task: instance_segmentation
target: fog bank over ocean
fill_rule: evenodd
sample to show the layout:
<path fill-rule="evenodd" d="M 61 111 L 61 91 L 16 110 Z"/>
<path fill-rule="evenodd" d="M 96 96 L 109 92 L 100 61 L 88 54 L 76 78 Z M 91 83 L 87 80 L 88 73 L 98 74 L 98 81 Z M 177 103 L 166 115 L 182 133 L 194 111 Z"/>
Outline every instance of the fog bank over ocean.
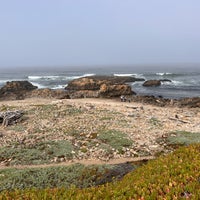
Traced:
<path fill-rule="evenodd" d="M 103 65 L 91 65 L 71 66 L 27 66 L 7 67 L 1 66 L 0 68 L 0 72 L 14 72 L 18 73 L 25 72 L 29 72 L 33 73 L 44 72 L 48 71 L 52 73 L 55 72 L 62 72 L 67 71 L 65 72 L 76 71 L 80 71 L 84 72 L 89 71 L 93 71 L 101 73 L 103 73 L 102 69 L 103 70 L 107 72 L 118 71 L 118 72 L 123 71 L 130 72 L 134 71 L 135 72 L 154 72 L 161 71 L 165 72 L 169 71 L 176 72 L 185 71 L 186 73 L 189 72 L 200 72 L 200 63 L 192 64 L 188 63 L 189 64 L 144 64 L 126 65 L 120 64 L 122 65 L 107 65 L 109 66 Z"/>

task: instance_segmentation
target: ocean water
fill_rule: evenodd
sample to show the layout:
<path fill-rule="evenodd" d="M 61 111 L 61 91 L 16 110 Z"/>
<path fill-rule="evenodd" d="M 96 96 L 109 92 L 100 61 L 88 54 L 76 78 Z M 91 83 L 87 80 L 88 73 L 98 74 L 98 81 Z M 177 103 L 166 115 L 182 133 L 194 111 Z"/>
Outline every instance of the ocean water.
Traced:
<path fill-rule="evenodd" d="M 87 67 L 77 68 L 70 67 L 56 68 L 50 68 L 46 67 L 40 68 L 29 68 L 7 69 L 0 69 L 0 87 L 6 84 L 7 81 L 22 80 L 26 80 L 30 82 L 39 88 L 64 89 L 68 82 L 74 79 L 87 76 L 98 75 L 130 76 L 140 78 L 144 78 L 145 80 L 158 79 L 168 79 L 172 82 L 163 82 L 161 86 L 157 87 L 142 87 L 143 82 L 138 82 L 130 83 L 133 90 L 139 95 L 148 95 L 161 96 L 165 98 L 173 98 L 196 97 L 200 97 L 200 66 L 168 67 L 169 66 L 161 67 L 150 67 L 116 66 L 112 67 L 95 67 L 91 68 Z"/>

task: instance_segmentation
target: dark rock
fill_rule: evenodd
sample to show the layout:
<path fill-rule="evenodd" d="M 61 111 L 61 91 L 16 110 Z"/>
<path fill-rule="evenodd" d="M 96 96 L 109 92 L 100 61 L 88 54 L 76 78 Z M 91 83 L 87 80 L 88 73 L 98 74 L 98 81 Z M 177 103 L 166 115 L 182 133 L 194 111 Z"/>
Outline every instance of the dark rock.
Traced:
<path fill-rule="evenodd" d="M 179 107 L 188 107 L 193 108 L 200 107 L 200 97 L 194 97 L 192 98 L 184 98 L 179 100 L 178 103 Z"/>
<path fill-rule="evenodd" d="M 200 106 L 200 97 L 185 98 L 181 99 L 166 99 L 161 97 L 149 96 L 133 96 L 132 99 L 132 101 L 144 103 L 160 106 L 173 106 L 184 107 L 195 108 L 199 108 Z"/>
<path fill-rule="evenodd" d="M 156 86 L 160 86 L 161 85 L 161 81 L 159 80 L 148 80 L 144 82 L 143 85 L 143 86 L 147 87 Z"/>
<path fill-rule="evenodd" d="M 169 79 L 160 79 L 161 82 L 173 82 Z"/>
<path fill-rule="evenodd" d="M 165 99 L 161 97 L 161 98 L 153 96 L 135 96 L 131 98 L 133 99 L 132 100 L 136 102 L 146 103 L 149 104 L 164 107 L 162 106 L 170 105 L 171 100 L 169 99 Z"/>
<path fill-rule="evenodd" d="M 69 99 L 70 97 L 69 92 L 65 90 L 55 90 L 47 88 L 43 89 L 36 89 L 38 88 L 30 83 L 31 82 L 25 81 L 13 81 L 11 82 L 7 82 L 5 86 L 3 86 L 0 90 L 0 99 L 3 100 L 16 100 L 23 99 L 29 97 L 33 97 L 50 98 L 65 99 Z"/>
<path fill-rule="evenodd" d="M 5 86 L 3 86 L 0 90 L 2 93 L 3 91 L 10 92 L 17 92 L 15 91 L 19 92 L 21 90 L 25 91 L 29 91 L 32 90 L 37 89 L 37 86 L 32 85 L 30 82 L 26 81 L 10 81 L 12 82 L 7 82 Z"/>

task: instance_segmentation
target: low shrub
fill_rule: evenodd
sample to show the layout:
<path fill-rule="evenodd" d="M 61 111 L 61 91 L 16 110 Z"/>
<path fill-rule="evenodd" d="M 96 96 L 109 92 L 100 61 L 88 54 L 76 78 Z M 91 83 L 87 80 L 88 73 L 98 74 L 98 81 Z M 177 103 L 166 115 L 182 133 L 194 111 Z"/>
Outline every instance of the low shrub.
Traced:
<path fill-rule="evenodd" d="M 200 133 L 196 133 L 184 131 L 178 131 L 171 133 L 169 137 L 167 139 L 167 143 L 171 145 L 188 145 L 194 143 L 200 143 Z"/>
<path fill-rule="evenodd" d="M 81 190 L 74 187 L 70 189 L 60 188 L 40 190 L 33 189 L 29 190 L 3 191 L 0 196 L 0 199 L 81 199 L 118 199 L 143 199 L 147 200 L 154 199 L 191 199 L 196 200 L 200 199 L 200 144 L 196 144 L 185 147 L 182 147 L 167 156 L 162 156 L 155 160 L 151 161 L 147 164 L 126 175 L 122 180 L 107 184 L 97 187 L 93 187 Z"/>
<path fill-rule="evenodd" d="M 53 158 L 58 157 L 62 157 L 67 159 L 71 159 L 73 155 L 72 152 L 74 150 L 73 146 L 70 142 L 65 140 L 60 140 L 62 141 L 50 141 L 40 142 L 30 146 L 25 146 L 22 144 L 14 144 L 12 147 L 10 146 L 0 148 L 0 162 L 2 161 L 9 160 L 9 165 L 36 164 L 50 163 Z"/>
<path fill-rule="evenodd" d="M 113 148 L 117 150 L 122 153 L 123 146 L 124 147 L 129 147 L 133 144 L 132 140 L 127 137 L 127 135 L 119 131 L 115 130 L 101 130 L 99 133 L 99 134 L 97 138 L 103 142 L 104 143 L 109 145 Z"/>
<path fill-rule="evenodd" d="M 38 168 L 32 168 L 18 169 L 12 168 L 0 170 L 0 191 L 6 190 L 21 189 L 19 190 L 30 188 L 36 188 L 40 189 L 51 188 L 59 188 L 63 187 L 68 188 L 75 186 L 78 188 L 85 188 L 101 184 L 108 182 L 111 182 L 114 178 L 118 179 L 122 177 L 129 172 L 137 167 L 131 164 L 107 165 L 95 165 L 85 166 L 81 164 L 74 164 L 69 166 L 57 166 Z"/>

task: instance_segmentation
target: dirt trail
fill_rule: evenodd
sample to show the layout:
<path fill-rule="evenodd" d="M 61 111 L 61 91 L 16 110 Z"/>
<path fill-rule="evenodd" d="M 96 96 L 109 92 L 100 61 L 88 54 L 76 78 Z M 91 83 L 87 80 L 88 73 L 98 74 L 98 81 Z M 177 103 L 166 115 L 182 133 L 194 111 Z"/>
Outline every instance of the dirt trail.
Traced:
<path fill-rule="evenodd" d="M 126 158 L 112 159 L 108 161 L 96 160 L 78 160 L 65 162 L 57 163 L 48 164 L 34 165 L 22 165 L 10 166 L 0 165 L 0 170 L 7 169 L 13 169 L 11 168 L 18 169 L 37 168 L 57 167 L 60 166 L 60 167 L 65 166 L 69 166 L 73 164 L 82 164 L 87 166 L 90 165 L 101 165 L 105 164 L 109 165 L 120 164 L 129 162 L 135 162 L 149 160 L 155 159 L 155 157 L 151 156 L 148 156 L 144 157 L 140 157 L 130 158 Z"/>

